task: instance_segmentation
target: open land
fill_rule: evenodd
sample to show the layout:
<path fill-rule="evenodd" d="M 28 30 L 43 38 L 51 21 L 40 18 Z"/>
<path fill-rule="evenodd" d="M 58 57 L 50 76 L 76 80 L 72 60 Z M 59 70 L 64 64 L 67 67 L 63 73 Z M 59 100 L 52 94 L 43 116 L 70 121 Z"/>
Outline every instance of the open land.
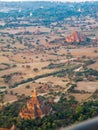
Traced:
<path fill-rule="evenodd" d="M 32 126 L 37 130 L 41 128 L 47 130 L 53 128 L 64 127 L 73 123 L 85 120 L 94 116 L 98 115 L 98 2 L 69 3 L 41 2 L 34 2 L 32 5 L 32 2 L 11 2 L 10 4 L 5 2 L 0 2 L 0 113 L 0 127 L 9 127 L 15 122 L 20 130 L 25 130 L 25 123 L 28 130 L 32 129 Z M 18 114 L 21 108 L 26 105 L 26 101 L 31 97 L 34 90 L 35 87 L 38 95 L 43 101 L 43 99 L 50 103 L 53 108 L 53 113 L 46 117 L 37 121 L 35 120 L 32 125 L 30 129 L 27 125 L 28 123 L 32 124 L 32 122 L 25 122 L 20 119 Z"/>

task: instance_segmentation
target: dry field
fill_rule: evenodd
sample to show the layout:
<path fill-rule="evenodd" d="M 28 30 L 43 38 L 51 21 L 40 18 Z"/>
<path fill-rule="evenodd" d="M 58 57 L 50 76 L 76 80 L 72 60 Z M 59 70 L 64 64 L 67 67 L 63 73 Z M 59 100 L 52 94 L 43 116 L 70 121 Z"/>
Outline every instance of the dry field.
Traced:
<path fill-rule="evenodd" d="M 60 87 L 66 89 L 66 84 L 69 82 L 65 80 L 67 79 L 65 78 L 61 78 L 50 76 L 45 78 L 41 78 L 35 81 L 38 83 L 40 82 L 43 83 L 50 83 L 54 86 L 58 86 L 56 85 L 62 86 Z"/>
<path fill-rule="evenodd" d="M 54 55 L 54 51 L 52 48 L 50 51 L 46 51 L 46 53 L 42 52 L 35 51 L 35 53 L 34 53 L 34 49 L 32 49 L 33 52 L 17 53 L 14 56 L 12 52 L 7 53 L 8 56 L 2 56 L 2 52 L 1 55 L 0 63 L 7 63 L 11 65 L 11 64 L 15 64 L 17 66 L 15 67 L 11 67 L 8 69 L 4 70 L 0 72 L 0 77 L 4 76 L 5 75 L 9 75 L 14 73 L 17 72 L 21 73 L 21 75 L 13 75 L 9 83 L 7 85 L 7 83 L 5 84 L 3 80 L 1 83 L 1 85 L 6 86 L 12 85 L 16 82 L 20 82 L 29 78 L 32 78 L 36 76 L 52 72 L 59 70 L 58 68 L 50 69 L 43 69 L 41 68 L 46 67 L 51 63 L 57 63 L 55 64 L 64 63 L 66 60 L 66 56 L 65 56 L 67 52 L 66 49 L 66 47 L 59 47 L 57 50 L 56 55 Z M 7 102 L 11 102 L 16 100 L 17 99 L 17 95 L 16 97 L 15 94 L 20 95 L 24 94 L 27 96 L 31 95 L 33 90 L 33 87 L 35 87 L 39 88 L 40 84 L 39 83 L 45 84 L 52 83 L 52 86 L 56 86 L 51 89 L 58 91 L 58 88 L 56 88 L 57 85 L 61 86 L 61 90 L 66 91 L 67 91 L 67 89 L 66 84 L 68 83 L 66 80 L 66 78 L 60 78 L 49 76 L 50 77 L 41 78 L 37 80 L 36 80 L 35 84 L 30 83 L 25 83 L 15 88 L 9 89 L 8 87 L 7 90 L 9 94 L 11 90 L 12 92 L 13 90 L 14 95 L 8 94 L 6 94 L 4 101 Z M 70 53 L 74 56 L 72 57 L 81 57 L 85 55 L 88 57 L 93 58 L 97 57 L 97 54 L 93 52 L 95 48 L 85 48 L 85 47 L 83 48 L 69 49 Z M 92 82 L 94 83 L 86 82 L 80 82 L 79 84 L 78 82 L 78 87 L 75 89 L 81 90 L 85 90 L 89 92 L 93 92 L 97 89 L 98 83 L 98 82 Z M 89 95 L 89 93 L 87 97 L 87 95 L 81 96 L 81 100 L 80 98 L 79 101 L 85 100 Z M 46 93 L 46 90 L 45 92 L 43 91 L 44 87 L 42 87 L 42 91 L 38 90 L 38 93 L 41 94 L 42 92 Z M 35 73 L 34 68 L 38 68 L 38 71 L 36 72 Z M 32 86 L 28 89 L 25 87 L 28 85 Z M 78 98 L 77 94 L 73 96 L 75 96 L 77 100 Z M 96 67 L 97 65 L 97 61 L 96 63 Z M 92 66 L 94 67 L 94 63 Z M 47 90 L 46 88 L 47 92 L 50 92 Z M 50 59 L 52 60 L 49 60 Z M 30 67 L 27 67 L 28 66 Z"/>
<path fill-rule="evenodd" d="M 69 49 L 70 53 L 75 57 L 80 57 L 84 56 L 92 58 L 97 57 L 98 55 L 97 53 L 94 53 L 94 50 L 98 50 L 98 48 L 93 47 L 91 48 L 83 47 L 81 48 Z M 60 48 L 59 52 L 57 53 L 62 54 L 66 54 L 66 52 L 65 48 Z"/>
<path fill-rule="evenodd" d="M 11 86 L 15 84 L 15 83 L 19 83 L 23 80 L 27 80 L 29 78 L 33 78 L 36 76 L 42 75 L 47 73 L 51 73 L 59 70 L 62 69 L 62 68 L 54 68 L 50 69 L 47 67 L 51 64 L 60 64 L 65 63 L 65 65 L 63 68 L 64 70 L 66 67 L 66 62 L 67 48 L 69 48 L 69 51 L 73 58 L 81 57 L 85 56 L 91 59 L 98 57 L 98 53 L 93 52 L 98 49 L 98 48 L 92 47 L 91 48 L 85 47 L 81 47 L 79 48 L 73 45 L 63 45 L 62 47 L 62 43 L 65 43 L 57 40 L 58 44 L 54 43 L 50 44 L 49 42 L 54 40 L 57 39 L 64 38 L 75 30 L 77 30 L 81 31 L 80 27 L 73 27 L 67 24 L 63 24 L 61 28 L 60 27 L 56 27 L 53 29 L 46 27 L 41 26 L 39 27 L 24 27 L 8 28 L 1 30 L 0 31 L 6 37 L 2 37 L 2 35 L 0 35 L 0 39 L 2 39 L 4 43 L 2 43 L 2 40 L 0 42 L 0 47 L 3 48 L 0 52 L 0 69 L 4 69 L 0 71 L 0 86 L 6 86 L 7 88 L 8 94 L 5 95 L 4 101 L 7 102 L 11 102 L 16 100 L 17 99 L 17 95 L 21 95 L 24 94 L 27 96 L 31 95 L 34 87 L 37 87 L 38 91 L 38 94 L 47 93 L 54 90 L 54 91 L 58 91 L 60 90 L 66 92 L 68 88 L 67 87 L 66 85 L 69 81 L 66 80 L 66 77 L 59 77 L 61 78 L 51 76 L 40 78 L 33 83 L 32 82 L 24 83 L 20 85 L 19 85 L 15 88 L 8 88 Z M 97 89 L 98 83 L 98 82 L 92 82 L 94 83 L 88 82 L 79 82 L 78 85 L 79 86 L 75 89 L 82 90 L 86 90 L 89 92 L 93 92 Z M 98 70 L 98 60 L 95 64 L 88 66 L 97 70 Z M 8 82 L 5 82 L 5 79 L 1 77 L 6 75 L 7 76 L 11 76 Z M 83 95 L 85 96 L 81 96 L 81 101 L 86 99 L 89 96 Z M 9 67 L 5 69 L 4 70 L 5 66 L 1 63 L 9 64 Z M 22 43 L 20 43 L 18 38 L 22 38 Z M 33 46 L 34 47 L 31 47 L 24 44 L 28 44 L 27 43 Z M 37 32 L 38 30 L 41 34 L 33 34 Z M 13 39 L 9 34 L 14 34 L 14 35 Z M 76 94 L 78 95 L 73 94 L 76 98 L 80 95 Z M 27 85 L 30 85 L 30 88 L 26 88 Z M 32 34 L 24 34 L 28 32 Z M 35 69 L 39 69 L 37 71 L 33 70 Z M 12 96 L 11 91 L 13 91 L 13 95 Z M 7 46 L 10 44 L 11 42 L 11 46 Z M 51 88 L 48 88 L 50 84 Z M 3 33 L 8 33 L 8 35 L 7 34 Z M 46 69 L 42 69 L 45 68 L 46 66 Z M 90 20 L 89 17 L 88 20 Z M 58 88 L 56 87 L 59 86 Z"/>
<path fill-rule="evenodd" d="M 38 28 L 39 32 L 41 30 L 43 32 L 49 32 L 50 30 L 51 29 L 41 26 L 40 28 L 33 26 L 34 27 L 30 26 L 31 27 L 24 27 L 12 28 L 13 29 L 10 28 L 4 29 L 0 31 L 6 33 L 4 32 L 8 33 L 7 32 L 11 34 L 14 34 L 22 32 L 23 33 L 27 31 L 31 32 L 32 33 L 36 31 Z"/>
<path fill-rule="evenodd" d="M 98 81 L 94 82 L 89 82 L 91 81 L 87 82 L 89 81 L 84 82 L 83 80 L 83 82 L 79 82 L 77 85 L 76 90 L 81 90 L 79 91 L 83 90 L 87 92 L 93 92 L 98 89 Z"/>
<path fill-rule="evenodd" d="M 74 96 L 77 101 L 82 102 L 88 100 L 92 94 L 87 93 L 85 94 L 77 94 L 79 93 L 75 94 L 77 93 L 73 94 L 73 93 L 70 95 Z"/>
<path fill-rule="evenodd" d="M 88 65 L 90 66 L 88 67 L 93 69 L 98 70 L 98 61 L 96 61 L 93 65 Z"/>

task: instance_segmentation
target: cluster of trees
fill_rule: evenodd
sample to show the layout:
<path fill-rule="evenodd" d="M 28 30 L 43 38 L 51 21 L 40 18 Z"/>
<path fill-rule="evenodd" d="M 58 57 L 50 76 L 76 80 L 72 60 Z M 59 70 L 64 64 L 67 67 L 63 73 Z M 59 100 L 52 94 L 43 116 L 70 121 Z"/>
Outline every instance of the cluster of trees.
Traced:
<path fill-rule="evenodd" d="M 68 99 L 66 99 L 64 94 L 62 94 L 60 100 L 56 103 L 52 104 L 53 112 L 52 114 L 41 119 L 40 118 L 32 120 L 23 120 L 18 116 L 19 112 L 24 105 L 28 98 L 20 100 L 10 105 L 9 104 L 5 107 L 3 109 L 0 113 L 0 127 L 6 127 L 11 128 L 9 127 L 13 124 L 15 124 L 17 128 L 17 130 L 49 130 L 53 130 L 57 129 L 61 127 L 65 127 L 72 124 L 76 122 L 79 122 L 98 115 L 98 101 L 90 101 L 84 102 L 84 103 L 80 105 L 75 99 L 73 96 L 69 96 L 71 97 Z"/>
<path fill-rule="evenodd" d="M 53 64 L 55 63 L 51 63 L 46 67 L 41 68 L 44 69 L 50 69 L 59 68 L 63 68 L 65 65 L 65 63 Z"/>
<path fill-rule="evenodd" d="M 98 71 L 93 69 L 87 69 L 82 72 L 77 72 L 75 73 L 76 77 L 75 77 L 74 81 L 77 81 L 75 82 L 81 81 L 85 78 L 88 80 L 98 80 Z"/>
<path fill-rule="evenodd" d="M 72 84 L 70 88 L 69 87 L 68 92 L 73 92 L 75 87 L 77 87 L 77 84 Z"/>
<path fill-rule="evenodd" d="M 0 71 L 8 69 L 10 66 L 9 64 L 5 63 L 1 63 L 1 65 L 4 65 L 4 68 L 0 68 Z"/>

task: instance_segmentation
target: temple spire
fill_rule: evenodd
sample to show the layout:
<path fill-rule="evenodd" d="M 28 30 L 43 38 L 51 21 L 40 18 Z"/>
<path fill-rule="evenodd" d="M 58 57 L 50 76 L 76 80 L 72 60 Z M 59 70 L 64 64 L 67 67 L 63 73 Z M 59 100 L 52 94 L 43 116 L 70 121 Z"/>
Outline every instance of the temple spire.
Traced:
<path fill-rule="evenodd" d="M 43 102 L 44 101 L 40 101 L 39 103 L 39 98 L 37 98 L 37 94 L 35 86 L 32 94 L 32 97 L 27 101 L 27 105 L 23 108 L 22 109 L 19 114 L 22 119 L 31 119 L 40 118 L 44 117 L 44 116 L 49 114 L 51 111 L 50 107 Z M 49 109 L 47 108 L 49 107 Z"/>
<path fill-rule="evenodd" d="M 32 97 L 37 97 L 37 94 L 35 86 L 33 92 Z"/>

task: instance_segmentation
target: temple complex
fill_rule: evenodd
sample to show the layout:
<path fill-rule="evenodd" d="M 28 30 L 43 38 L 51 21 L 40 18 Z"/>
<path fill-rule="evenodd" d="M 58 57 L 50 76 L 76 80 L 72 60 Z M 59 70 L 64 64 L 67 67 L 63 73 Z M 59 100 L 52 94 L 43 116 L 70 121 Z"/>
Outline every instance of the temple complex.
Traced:
<path fill-rule="evenodd" d="M 39 101 L 38 97 L 37 96 L 36 90 L 34 87 L 34 91 L 31 98 L 28 100 L 26 106 L 23 108 L 22 109 L 19 114 L 19 116 L 23 119 L 29 119 L 42 118 L 47 115 L 49 115 L 51 111 L 51 106 L 50 108 L 49 104 L 47 104 L 43 101 Z"/>
<path fill-rule="evenodd" d="M 66 37 L 66 42 L 70 43 L 75 42 L 84 42 L 86 40 L 85 36 L 81 34 L 76 31 L 74 32 L 69 36 Z"/>

